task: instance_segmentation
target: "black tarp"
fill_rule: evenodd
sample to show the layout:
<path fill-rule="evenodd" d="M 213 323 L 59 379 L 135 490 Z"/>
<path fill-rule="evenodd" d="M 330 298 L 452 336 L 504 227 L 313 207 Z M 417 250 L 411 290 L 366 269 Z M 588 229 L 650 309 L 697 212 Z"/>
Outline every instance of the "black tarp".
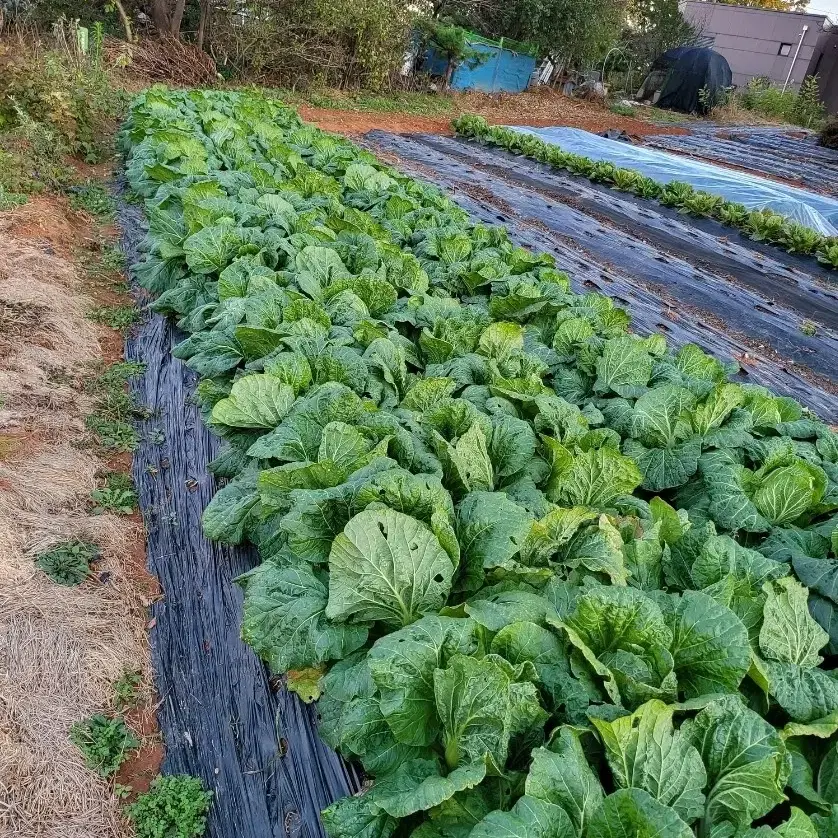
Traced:
<path fill-rule="evenodd" d="M 720 98 L 724 89 L 732 85 L 732 74 L 727 59 L 711 49 L 700 47 L 677 47 L 664 53 L 655 61 L 642 89 L 644 96 L 651 97 L 655 90 L 660 89 L 660 95 L 655 104 L 659 107 L 690 113 L 706 113 Z M 700 95 L 701 90 L 706 90 L 706 95 Z M 652 77 L 656 81 L 650 85 Z"/>
<path fill-rule="evenodd" d="M 133 456 L 132 473 L 145 526 L 148 568 L 160 581 L 163 597 L 152 606 L 151 652 L 159 704 L 157 718 L 165 746 L 164 774 L 191 774 L 201 778 L 214 795 L 205 838 L 326 838 L 318 815 L 325 805 L 360 788 L 360 776 L 317 737 L 317 707 L 307 705 L 274 681 L 252 650 L 241 641 L 242 591 L 232 580 L 259 562 L 255 550 L 209 542 L 202 534 L 201 514 L 217 488 L 206 464 L 220 452 L 220 442 L 201 420 L 194 397 L 197 375 L 171 354 L 171 347 L 186 337 L 164 316 L 147 312 L 126 341 L 126 359 L 143 363 L 144 372 L 132 380 L 132 394 L 147 414 L 138 424 L 140 442 Z M 120 188 L 118 212 L 122 246 L 130 265 L 139 261 L 138 244 L 148 227 L 141 207 L 123 201 Z M 134 289 L 139 305 L 149 302 L 142 291 Z"/>

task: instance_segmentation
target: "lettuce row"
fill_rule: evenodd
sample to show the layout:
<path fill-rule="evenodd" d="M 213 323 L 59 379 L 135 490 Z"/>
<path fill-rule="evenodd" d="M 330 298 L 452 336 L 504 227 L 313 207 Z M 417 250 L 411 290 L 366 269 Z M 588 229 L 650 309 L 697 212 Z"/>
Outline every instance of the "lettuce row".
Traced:
<path fill-rule="evenodd" d="M 228 445 L 210 467 L 223 484 L 203 515 L 206 535 L 231 543 L 252 542 L 264 561 L 240 580 L 245 592 L 243 637 L 292 690 L 319 701 L 322 739 L 359 763 L 376 782 L 364 794 L 335 802 L 322 816 L 332 838 L 416 833 L 416 838 L 488 838 L 504 831 L 523 836 L 833 836 L 838 822 L 838 681 L 829 667 L 838 645 L 838 436 L 790 399 L 728 380 L 733 370 L 691 345 L 672 353 L 661 336 L 635 337 L 626 314 L 600 294 L 575 295 L 548 257 L 515 248 L 503 229 L 477 225 L 438 191 L 388 168 L 350 143 L 301 124 L 294 111 L 258 95 L 212 91 L 175 92 L 156 87 L 137 97 L 120 138 L 131 188 L 144 199 L 150 227 L 135 275 L 188 335 L 173 353 L 201 375 L 197 397 L 207 423 Z"/>
<path fill-rule="evenodd" d="M 467 114 L 454 119 L 451 124 L 457 135 L 486 144 L 494 145 L 554 167 L 644 198 L 654 199 L 685 214 L 710 217 L 725 225 L 735 227 L 751 239 L 775 245 L 789 252 L 812 256 L 827 267 L 838 270 L 838 239 L 823 234 L 772 210 L 750 210 L 742 204 L 702 190 L 697 190 L 689 184 L 676 181 L 661 183 L 634 170 L 619 167 L 606 161 L 595 161 L 582 155 L 564 151 L 557 144 L 548 143 L 537 137 L 499 126 L 490 126 L 483 117 Z"/>

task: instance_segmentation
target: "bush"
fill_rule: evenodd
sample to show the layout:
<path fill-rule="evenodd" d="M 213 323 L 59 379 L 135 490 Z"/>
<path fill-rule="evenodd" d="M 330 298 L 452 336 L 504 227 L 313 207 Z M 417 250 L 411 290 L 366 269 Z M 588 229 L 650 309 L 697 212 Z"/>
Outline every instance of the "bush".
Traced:
<path fill-rule="evenodd" d="M 825 114 L 825 109 L 820 100 L 820 94 L 816 76 L 807 76 L 803 81 L 798 92 L 789 89 L 785 91 L 774 85 L 766 78 L 762 77 L 752 79 L 745 90 L 739 95 L 739 101 L 743 107 L 770 119 L 788 122 L 810 128 L 820 124 Z"/>
<path fill-rule="evenodd" d="M 224 76 L 244 78 L 255 83 L 268 83 L 297 88 L 325 87 L 383 89 L 398 74 L 409 46 L 411 26 L 414 14 L 406 5 L 392 0 L 333 0 L 327 4 L 320 0 L 264 0 L 257 15 L 241 15 L 239 4 L 231 3 L 214 7 L 211 47 L 212 54 L 219 56 L 219 70 Z"/>
<path fill-rule="evenodd" d="M 30 193 L 62 188 L 74 181 L 74 171 L 65 161 L 70 155 L 92 163 L 99 162 L 111 151 L 110 139 L 127 103 L 127 95 L 118 89 L 112 72 L 104 69 L 98 52 L 89 58 L 75 55 L 66 48 L 44 50 L 41 46 L 18 42 L 0 74 L 0 191 Z M 71 30 L 60 39 L 65 45 L 75 30 Z"/>

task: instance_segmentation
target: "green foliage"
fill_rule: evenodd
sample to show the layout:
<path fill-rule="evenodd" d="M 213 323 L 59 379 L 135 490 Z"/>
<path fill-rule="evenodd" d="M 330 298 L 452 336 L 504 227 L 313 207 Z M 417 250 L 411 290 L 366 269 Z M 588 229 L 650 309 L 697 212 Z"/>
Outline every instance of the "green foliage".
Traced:
<path fill-rule="evenodd" d="M 119 91 L 112 78 L 92 67 L 72 61 L 65 52 L 33 50 L 20 47 L 11 61 L 5 62 L 0 83 L 0 191 L 27 193 L 63 188 L 75 180 L 75 172 L 62 161 L 66 155 L 72 155 L 91 163 L 100 162 L 108 152 L 112 121 L 120 117 L 127 103 L 125 94 Z"/>
<path fill-rule="evenodd" d="M 685 214 L 714 218 L 726 225 L 736 227 L 753 240 L 773 244 L 790 252 L 813 256 L 826 265 L 838 268 L 838 250 L 830 240 L 818 232 L 769 209 L 749 211 L 744 205 L 726 200 L 717 195 L 697 190 L 689 184 L 675 181 L 661 184 L 630 169 L 622 169 L 610 163 L 596 162 L 583 156 L 566 153 L 559 148 L 546 143 L 536 137 L 498 126 L 490 126 L 481 116 L 463 115 L 452 120 L 452 126 L 459 135 L 484 143 L 495 144 L 512 152 L 525 155 L 559 168 L 643 197 L 656 199 L 662 204 Z"/>
<path fill-rule="evenodd" d="M 622 21 L 622 13 L 617 5 L 601 0 L 513 0 L 503 3 L 470 3 L 444 2 L 438 5 L 438 16 L 494 39 L 502 38 L 535 47 L 539 53 L 560 56 L 573 68 L 583 69 L 603 59 L 615 40 Z"/>
<path fill-rule="evenodd" d="M 212 792 L 205 790 L 202 779 L 185 775 L 158 776 L 151 784 L 150 790 L 137 798 L 136 802 L 126 807 L 125 812 L 132 824 L 138 838 L 195 838 L 204 834 L 206 826 L 206 815 L 212 799 Z"/>
<path fill-rule="evenodd" d="M 115 202 L 108 190 L 98 183 L 90 182 L 81 186 L 73 187 L 68 190 L 70 197 L 70 203 L 71 207 L 85 211 L 104 220 L 112 220 L 115 210 Z"/>
<path fill-rule="evenodd" d="M 620 103 L 620 101 L 609 105 L 609 111 L 615 114 L 622 116 L 631 117 L 635 116 L 635 108 L 630 105 Z"/>
<path fill-rule="evenodd" d="M 95 322 L 109 327 L 116 330 L 125 331 L 139 319 L 139 312 L 135 305 L 130 305 L 108 306 L 99 306 L 94 308 L 88 313 L 88 317 Z"/>
<path fill-rule="evenodd" d="M 140 697 L 140 691 L 143 679 L 141 672 L 126 669 L 118 679 L 112 685 L 114 696 L 114 702 L 117 709 L 123 709 L 126 707 L 136 706 Z"/>
<path fill-rule="evenodd" d="M 133 451 L 137 445 L 137 434 L 131 423 L 131 418 L 143 414 L 143 410 L 137 405 L 133 397 L 125 387 L 129 379 L 142 373 L 145 368 L 144 364 L 133 362 L 117 362 L 101 371 L 95 370 L 83 378 L 83 389 L 95 397 L 95 412 L 85 418 L 86 427 L 95 435 L 96 441 L 101 447 L 109 451 Z"/>
<path fill-rule="evenodd" d="M 90 574 L 90 563 L 101 555 L 97 545 L 79 541 L 71 541 L 59 544 L 47 551 L 38 554 L 35 561 L 36 566 L 45 573 L 55 582 L 62 585 L 73 586 L 80 584 L 86 580 Z"/>
<path fill-rule="evenodd" d="M 70 730 L 70 739 L 79 749 L 84 757 L 87 767 L 104 777 L 108 777 L 116 773 L 128 756 L 128 751 L 139 748 L 140 742 L 127 727 L 122 716 L 110 718 L 102 714 L 95 714 L 86 720 L 73 724 Z"/>
<path fill-rule="evenodd" d="M 838 652 L 838 435 L 791 399 L 732 379 L 735 369 L 690 344 L 671 351 L 662 335 L 633 336 L 628 315 L 603 294 L 575 294 L 551 257 L 516 247 L 504 229 L 476 224 L 444 194 L 383 164 L 346 141 L 301 124 L 293 112 L 258 95 L 153 88 L 138 98 L 122 136 L 131 188 L 148 201 L 150 237 L 137 276 L 188 335 L 172 352 L 200 375 L 197 400 L 206 422 L 227 444 L 210 469 L 225 481 L 203 513 L 204 533 L 214 540 L 257 547 L 263 561 L 238 580 L 244 590 L 242 635 L 271 670 L 320 695 L 320 737 L 372 778 L 362 795 L 340 799 L 322 813 L 331 837 L 395 835 L 551 838 L 645 836 L 734 838 L 752 829 L 815 837 L 813 813 L 830 813 L 838 732 L 838 680 L 824 658 Z M 639 189 L 648 183 L 469 117 L 456 123 L 519 153 Z M 669 184 L 661 193 L 675 206 L 709 200 L 691 187 Z"/>
<path fill-rule="evenodd" d="M 24 204 L 28 201 L 28 197 L 24 194 L 13 192 L 8 192 L 1 188 L 0 189 L 0 211 L 5 211 Z"/>
<path fill-rule="evenodd" d="M 370 91 L 350 91 L 319 89 L 304 91 L 283 90 L 266 91 L 290 104 L 307 104 L 328 109 L 367 112 L 409 114 L 432 117 L 450 115 L 454 103 L 451 97 L 436 93 L 431 94 L 419 92 L 395 90 L 377 93 Z"/>
<path fill-rule="evenodd" d="M 825 108 L 822 104 L 816 76 L 806 76 L 801 84 L 798 93 L 791 89 L 784 91 L 765 78 L 753 78 L 739 97 L 742 106 L 765 117 L 795 124 L 810 128 L 818 128 L 823 122 L 825 115 Z"/>
<path fill-rule="evenodd" d="M 98 413 L 94 413 L 85 417 L 85 423 L 87 427 L 94 435 L 98 444 L 105 450 L 129 452 L 134 451 L 138 443 L 136 432 L 130 423 L 119 419 L 113 419 Z"/>
<path fill-rule="evenodd" d="M 93 514 L 100 514 L 106 512 L 113 512 L 117 514 L 128 515 L 132 514 L 137 503 L 137 499 L 130 476 L 114 472 L 107 476 L 105 486 L 91 492 L 91 499 L 94 503 Z"/>
<path fill-rule="evenodd" d="M 226 76 L 252 80 L 271 79 L 286 87 L 317 90 L 325 87 L 360 88 L 375 92 L 388 89 L 390 80 L 397 78 L 410 44 L 411 28 L 417 12 L 408 5 L 392 0 L 335 0 L 326 4 L 320 0 L 269 0 L 260 6 L 258 15 L 242 15 L 234 4 L 221 5 L 213 9 L 210 47 L 214 55 L 224 56 L 219 70 Z"/>
<path fill-rule="evenodd" d="M 825 123 L 819 134 L 818 143 L 823 146 L 829 148 L 838 148 L 838 118 L 833 116 Z"/>

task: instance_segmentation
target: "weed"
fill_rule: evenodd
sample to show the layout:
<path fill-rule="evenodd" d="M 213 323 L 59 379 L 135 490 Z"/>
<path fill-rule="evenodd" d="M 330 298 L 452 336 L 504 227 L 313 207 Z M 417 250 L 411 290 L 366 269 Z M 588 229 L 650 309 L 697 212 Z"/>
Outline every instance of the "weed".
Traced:
<path fill-rule="evenodd" d="M 28 198 L 25 194 L 5 191 L 0 185 L 0 211 L 5 211 L 21 205 L 27 202 Z"/>
<path fill-rule="evenodd" d="M 823 244 L 820 249 L 816 252 L 816 257 L 819 262 L 833 268 L 838 269 L 838 243 L 833 239 L 825 239 Z"/>
<path fill-rule="evenodd" d="M 121 306 L 102 306 L 92 309 L 88 314 L 89 319 L 119 331 L 125 331 L 138 320 L 139 313 L 136 307 L 132 305 L 123 305 Z"/>
<path fill-rule="evenodd" d="M 109 192 L 99 184 L 90 182 L 82 186 L 72 187 L 68 190 L 70 197 L 70 205 L 75 209 L 85 211 L 104 220 L 113 218 L 115 211 L 115 203 Z"/>
<path fill-rule="evenodd" d="M 618 102 L 612 104 L 609 108 L 610 112 L 621 116 L 630 117 L 635 116 L 635 109 L 631 106 Z"/>
<path fill-rule="evenodd" d="M 94 503 L 93 514 L 99 514 L 109 511 L 119 514 L 128 515 L 132 513 L 137 503 L 137 497 L 134 491 L 133 484 L 129 475 L 113 472 L 107 476 L 105 487 L 94 490 L 91 494 L 91 499 Z"/>
<path fill-rule="evenodd" d="M 270 94 L 288 103 L 301 104 L 308 104 L 314 107 L 363 112 L 391 113 L 408 114 L 422 116 L 444 116 L 450 114 L 453 108 L 453 100 L 449 96 L 406 91 L 385 93 L 373 93 L 368 91 L 346 92 L 335 90 L 315 90 L 305 93 L 286 90 L 270 90 Z"/>
<path fill-rule="evenodd" d="M 121 716 L 109 718 L 103 714 L 95 714 L 86 720 L 73 724 L 70 730 L 70 739 L 79 749 L 84 757 L 87 767 L 104 777 L 109 777 L 117 771 L 127 757 L 127 752 L 140 746 L 140 742 L 128 728 Z"/>
<path fill-rule="evenodd" d="M 37 567 L 58 584 L 69 586 L 79 585 L 87 579 L 90 574 L 90 563 L 100 556 L 100 551 L 96 545 L 79 541 L 71 541 L 57 545 L 51 549 L 37 555 L 35 562 Z"/>
<path fill-rule="evenodd" d="M 119 800 L 123 800 L 129 797 L 133 792 L 133 786 L 115 782 L 113 783 L 113 795 Z"/>
<path fill-rule="evenodd" d="M 141 673 L 135 670 L 124 670 L 121 676 L 113 683 L 114 703 L 118 709 L 136 705 L 140 697 L 140 690 L 142 683 L 142 677 Z"/>
<path fill-rule="evenodd" d="M 203 835 L 206 827 L 206 814 L 212 799 L 212 792 L 205 790 L 202 779 L 185 775 L 160 776 L 153 781 L 148 792 L 139 796 L 136 802 L 126 807 L 125 813 L 135 828 L 137 838 L 192 838 Z"/>
<path fill-rule="evenodd" d="M 136 431 L 128 422 L 118 419 L 113 419 L 101 414 L 97 413 L 85 416 L 85 424 L 94 435 L 98 444 L 107 451 L 131 452 L 136 449 L 138 442 Z"/>
<path fill-rule="evenodd" d="M 817 333 L 817 326 L 812 322 L 808 320 L 805 320 L 800 324 L 799 329 L 802 334 L 806 336 L 815 336 Z"/>

